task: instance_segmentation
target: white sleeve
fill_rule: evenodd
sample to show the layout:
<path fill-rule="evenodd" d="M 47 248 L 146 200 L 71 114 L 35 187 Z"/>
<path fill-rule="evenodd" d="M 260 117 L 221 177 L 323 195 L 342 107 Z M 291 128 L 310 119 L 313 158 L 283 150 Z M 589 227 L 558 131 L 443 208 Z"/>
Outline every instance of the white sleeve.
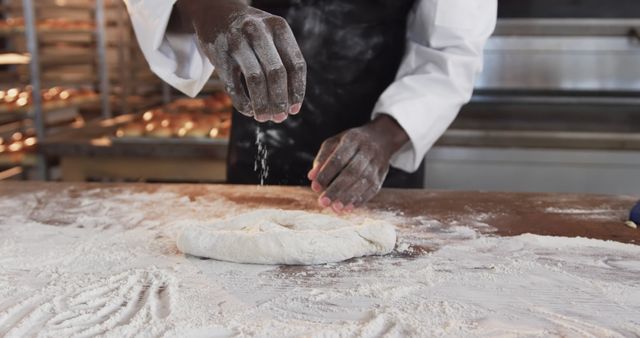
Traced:
<path fill-rule="evenodd" d="M 127 7 L 138 42 L 143 53 L 153 72 L 170 85 L 190 96 L 197 95 L 211 76 L 214 68 L 207 57 L 200 49 L 194 34 L 174 34 L 166 31 L 174 5 L 177 0 L 124 0 Z"/>
<path fill-rule="evenodd" d="M 476 75 L 481 71 L 484 45 L 495 28 L 497 13 L 497 0 L 420 0 L 409 18 L 408 27 L 408 39 L 405 55 L 395 80 L 380 97 L 373 111 L 373 117 L 383 113 L 393 117 L 408 134 L 410 141 L 392 157 L 391 166 L 413 173 L 419 167 L 426 153 L 451 124 L 462 106 L 470 100 Z"/>

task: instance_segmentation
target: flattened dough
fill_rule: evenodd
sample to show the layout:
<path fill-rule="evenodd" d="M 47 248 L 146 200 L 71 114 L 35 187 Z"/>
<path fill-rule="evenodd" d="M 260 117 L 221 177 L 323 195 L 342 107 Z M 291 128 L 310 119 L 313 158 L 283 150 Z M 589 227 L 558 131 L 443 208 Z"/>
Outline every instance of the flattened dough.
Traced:
<path fill-rule="evenodd" d="M 367 220 L 357 224 L 347 220 L 332 216 L 301 211 L 290 211 L 274 209 L 260 209 L 205 226 L 187 226 L 178 237 L 177 246 L 183 252 L 191 255 L 239 263 L 309 265 L 341 261 L 355 257 L 371 255 L 383 255 L 392 251 L 396 241 L 396 232 L 394 226 L 387 222 L 376 220 Z"/>

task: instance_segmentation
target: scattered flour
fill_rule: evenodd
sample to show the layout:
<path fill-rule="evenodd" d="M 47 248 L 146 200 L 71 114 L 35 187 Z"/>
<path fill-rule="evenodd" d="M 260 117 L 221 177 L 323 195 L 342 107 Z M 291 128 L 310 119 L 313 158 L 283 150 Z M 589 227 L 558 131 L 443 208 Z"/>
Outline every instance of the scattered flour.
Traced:
<path fill-rule="evenodd" d="M 609 219 L 617 215 L 617 211 L 606 208 L 583 209 L 573 208 L 563 208 L 549 207 L 544 209 L 545 212 L 551 214 L 565 215 L 569 215 L 573 217 L 579 217 L 587 219 Z"/>
<path fill-rule="evenodd" d="M 256 139 L 255 144 L 257 148 L 257 152 L 256 157 L 254 161 L 254 171 L 259 174 L 260 182 L 260 186 L 263 186 L 269 174 L 268 157 L 268 151 L 267 144 L 265 140 L 267 133 L 261 131 L 259 125 L 256 129 Z"/>
<path fill-rule="evenodd" d="M 278 266 L 244 265 L 183 256 L 175 246 L 175 237 L 186 226 L 248 211 L 214 192 L 195 198 L 184 197 L 171 187 L 164 187 L 153 193 L 135 193 L 125 188 L 29 194 L 0 198 L 0 336 L 19 337 L 38 335 L 43 337 L 103 335 L 109 337 L 155 336 L 174 337 L 271 337 L 304 336 L 318 337 L 531 336 L 620 337 L 640 335 L 640 247 L 583 238 L 563 238 L 528 235 L 506 238 L 486 236 L 462 224 L 445 224 L 424 218 L 411 219 L 387 213 L 376 213 L 372 216 L 398 224 L 399 245 L 396 253 L 383 257 L 370 257 L 315 266 Z M 351 215 L 355 220 L 371 213 Z"/>
<path fill-rule="evenodd" d="M 587 209 L 567 208 L 563 208 L 549 207 L 545 208 L 545 212 L 555 214 L 569 214 L 573 215 L 580 214 L 604 214 L 608 213 L 615 212 L 615 210 L 607 209 Z"/>

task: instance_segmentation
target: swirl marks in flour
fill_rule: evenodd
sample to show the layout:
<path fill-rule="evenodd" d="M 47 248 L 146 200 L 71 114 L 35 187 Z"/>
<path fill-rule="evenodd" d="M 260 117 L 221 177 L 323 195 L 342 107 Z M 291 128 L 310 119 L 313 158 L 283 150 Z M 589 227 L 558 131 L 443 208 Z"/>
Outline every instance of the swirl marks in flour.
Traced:
<path fill-rule="evenodd" d="M 132 270 L 113 276 L 107 276 L 82 285 L 75 285 L 70 290 L 54 297 L 44 295 L 59 294 L 60 290 L 50 290 L 46 287 L 35 295 L 21 299 L 17 297 L 3 304 L 0 310 L 0 336 L 13 337 L 31 336 L 45 330 L 51 336 L 62 336 L 85 337 L 100 335 L 107 332 L 118 333 L 128 336 L 141 332 L 149 333 L 149 328 L 155 331 L 154 334 L 160 335 L 170 329 L 167 325 L 163 325 L 164 320 L 171 315 L 173 286 L 173 278 L 159 270 Z"/>

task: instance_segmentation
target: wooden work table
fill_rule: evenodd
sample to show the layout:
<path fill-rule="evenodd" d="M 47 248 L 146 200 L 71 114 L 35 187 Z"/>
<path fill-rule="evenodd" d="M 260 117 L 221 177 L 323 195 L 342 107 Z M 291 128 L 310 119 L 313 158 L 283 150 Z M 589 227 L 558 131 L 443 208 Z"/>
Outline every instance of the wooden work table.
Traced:
<path fill-rule="evenodd" d="M 381 192 L 367 207 L 372 210 L 394 211 L 410 217 L 427 217 L 445 223 L 463 223 L 467 220 L 475 219 L 478 214 L 486 215 L 482 221 L 497 229 L 496 234 L 510 236 L 526 233 L 545 235 L 594 238 L 629 243 L 640 243 L 640 231 L 629 228 L 624 225 L 630 210 L 640 197 L 632 196 L 536 193 L 473 192 L 414 190 L 402 190 L 388 189 Z M 301 187 L 266 187 L 223 185 L 176 185 L 142 184 L 54 183 L 31 182 L 25 183 L 6 182 L 0 184 L 0 197 L 26 193 L 47 192 L 53 200 L 48 202 L 59 204 L 59 213 L 64 214 L 65 204 L 73 202 L 74 195 L 65 194 L 56 197 L 57 192 L 70 191 L 80 192 L 98 188 L 114 188 L 108 191 L 154 192 L 166 187 L 189 198 L 194 198 L 214 192 L 247 207 L 269 207 L 289 209 L 319 210 L 316 204 L 316 195 L 308 189 Z"/>
<path fill-rule="evenodd" d="M 622 196 L 410 190 L 384 190 L 364 209 L 357 210 L 352 217 L 379 218 L 395 223 L 398 235 L 397 249 L 388 255 L 354 258 L 343 262 L 309 266 L 268 266 L 230 263 L 184 255 L 176 248 L 176 238 L 183 227 L 200 224 L 262 207 L 317 211 L 316 195 L 307 188 L 218 185 L 120 184 L 75 183 L 0 182 L 0 336 L 93 336 L 254 337 L 277 336 L 305 337 L 546 336 L 639 336 L 640 303 L 640 246 L 606 241 L 524 234 L 582 237 L 640 244 L 640 231 L 624 225 L 637 196 Z"/>

